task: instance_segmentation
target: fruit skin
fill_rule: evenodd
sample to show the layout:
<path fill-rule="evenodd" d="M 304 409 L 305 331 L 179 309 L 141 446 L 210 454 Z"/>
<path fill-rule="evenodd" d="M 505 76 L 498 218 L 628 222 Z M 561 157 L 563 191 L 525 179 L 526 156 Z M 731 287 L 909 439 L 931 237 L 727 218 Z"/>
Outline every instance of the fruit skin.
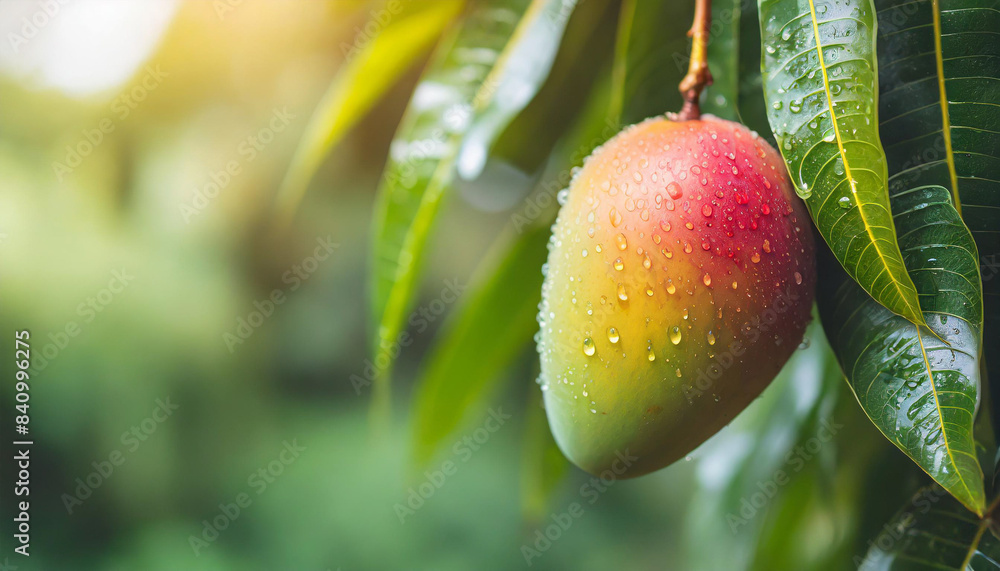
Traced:
<path fill-rule="evenodd" d="M 768 143 L 742 125 L 704 115 L 700 120 L 676 122 L 660 117 L 629 127 L 593 153 L 573 179 L 553 229 L 539 316 L 540 379 L 550 426 L 561 451 L 578 466 L 594 475 L 611 468 L 618 477 L 633 477 L 657 470 L 683 457 L 732 420 L 768 385 L 801 342 L 811 315 L 815 285 L 815 254 L 808 212 L 793 191 L 780 156 Z M 633 457 L 624 474 L 622 457 Z"/>

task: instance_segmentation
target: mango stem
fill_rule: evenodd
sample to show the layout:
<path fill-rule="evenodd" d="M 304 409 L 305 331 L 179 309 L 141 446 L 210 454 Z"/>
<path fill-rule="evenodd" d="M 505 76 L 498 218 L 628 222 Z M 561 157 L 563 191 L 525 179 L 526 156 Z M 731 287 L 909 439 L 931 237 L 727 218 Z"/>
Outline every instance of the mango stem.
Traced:
<path fill-rule="evenodd" d="M 673 118 L 677 121 L 696 120 L 700 118 L 700 111 L 699 98 L 703 89 L 713 81 L 708 65 L 707 56 L 707 46 L 709 39 L 711 20 L 711 0 L 695 0 L 695 11 L 693 23 L 687 35 L 692 38 L 691 53 L 688 72 L 679 84 L 679 89 L 684 99 L 684 104 L 680 112 Z"/>

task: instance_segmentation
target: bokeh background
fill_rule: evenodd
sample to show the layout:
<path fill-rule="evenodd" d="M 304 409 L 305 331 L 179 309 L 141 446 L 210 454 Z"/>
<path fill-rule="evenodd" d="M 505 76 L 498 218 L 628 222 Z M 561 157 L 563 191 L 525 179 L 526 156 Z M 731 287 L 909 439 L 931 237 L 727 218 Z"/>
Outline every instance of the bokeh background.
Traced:
<path fill-rule="evenodd" d="M 541 160 L 491 161 L 481 179 L 460 184 L 435 234 L 420 304 L 435 309 L 397 365 L 391 426 L 373 431 L 369 418 L 370 388 L 355 389 L 350 376 L 364 375 L 371 333 L 365 309 L 371 210 L 390 141 L 421 68 L 419 61 L 324 160 L 289 230 L 273 231 L 275 193 L 314 109 L 378 2 L 361 0 L 307 1 L 3 0 L 0 14 L 0 332 L 32 331 L 31 559 L 12 554 L 13 468 L 5 461 L 0 563 L 11 569 L 191 570 L 514 569 L 759 569 L 846 568 L 919 483 L 902 468 L 907 463 L 861 415 L 815 327 L 777 382 L 732 425 L 678 465 L 638 480 L 599 486 L 577 469 L 561 469 L 559 458 L 532 457 L 539 419 L 532 347 L 476 407 L 451 441 L 480 437 L 491 409 L 511 416 L 476 447 L 443 448 L 429 471 L 449 461 L 458 467 L 411 513 L 399 510 L 429 477 L 408 467 L 412 387 L 424 355 L 457 303 L 434 304 L 446 282 L 468 284 L 529 193 L 541 185 Z M 251 501 L 211 541 L 204 528 L 243 492 Z M 240 323 L 277 289 L 285 299 L 235 343 Z M 551 542 L 537 540 L 576 501 L 584 511 Z M 4 434 L 12 434 L 13 381 L 0 394 Z M 308 261 L 324 239 L 337 244 L 327 259 Z M 549 153 L 545 147 L 509 153 L 524 158 Z M 3 357 L 4 378 L 13 378 L 12 358 Z M 830 425 L 843 425 L 830 440 L 819 438 Z M 169 415 L 153 412 L 166 402 L 176 407 Z M 546 133 L 545 116 L 530 127 Z M 108 459 L 123 460 L 106 476 Z M 14 454 L 5 436 L 2 456 Z"/>

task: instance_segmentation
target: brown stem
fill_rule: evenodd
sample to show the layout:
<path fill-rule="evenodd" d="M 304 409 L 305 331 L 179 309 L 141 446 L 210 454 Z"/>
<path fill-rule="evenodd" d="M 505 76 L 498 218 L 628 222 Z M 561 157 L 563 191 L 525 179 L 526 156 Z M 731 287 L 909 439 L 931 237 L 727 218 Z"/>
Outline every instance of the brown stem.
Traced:
<path fill-rule="evenodd" d="M 691 54 L 688 72 L 680 83 L 679 89 L 684 99 L 684 103 L 680 112 L 675 116 L 675 120 L 680 121 L 696 120 L 700 118 L 699 98 L 703 88 L 712 83 L 712 79 L 707 60 L 707 47 L 711 22 L 711 0 L 696 0 L 693 25 L 687 34 L 692 40 Z"/>
<path fill-rule="evenodd" d="M 994 513 L 1000 503 L 1000 495 L 998 495 L 991 503 L 987 508 L 985 513 L 984 518 L 990 518 L 994 517 Z"/>

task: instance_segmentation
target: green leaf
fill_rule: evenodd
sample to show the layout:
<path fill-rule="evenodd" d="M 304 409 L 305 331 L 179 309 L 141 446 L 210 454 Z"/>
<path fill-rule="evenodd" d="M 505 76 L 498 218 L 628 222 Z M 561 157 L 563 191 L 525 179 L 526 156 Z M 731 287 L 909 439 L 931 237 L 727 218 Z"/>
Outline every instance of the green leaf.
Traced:
<path fill-rule="evenodd" d="M 612 120 L 628 124 L 679 109 L 682 103 L 678 86 L 688 68 L 691 46 L 686 34 L 692 23 L 694 2 L 663 2 L 659 0 L 624 0 L 621 7 L 616 41 L 613 89 L 609 115 Z M 709 66 L 714 79 L 703 95 L 702 108 L 704 112 L 735 121 L 742 114 L 744 53 L 756 51 L 753 76 L 757 77 L 756 94 L 750 89 L 746 95 L 751 104 L 761 102 L 759 74 L 759 33 L 756 27 L 756 12 L 751 10 L 748 16 L 752 25 L 748 34 L 742 6 L 745 0 L 716 0 L 712 6 L 712 24 L 708 46 Z"/>
<path fill-rule="evenodd" d="M 877 78 L 875 74 L 875 15 L 871 0 L 853 0 L 842 2 L 810 0 L 758 0 L 762 41 L 764 48 L 762 72 L 770 124 L 796 190 L 805 201 L 816 226 L 848 274 L 885 307 L 919 325 L 924 324 L 914 284 L 906 272 L 896 238 L 889 206 L 886 160 L 879 139 L 877 113 Z"/>
<path fill-rule="evenodd" d="M 1000 541 L 988 524 L 989 520 L 981 520 L 967 510 L 938 486 L 929 486 L 920 490 L 871 543 L 871 547 L 860 566 L 860 571 L 919 570 L 967 570 L 980 571 L 1000 569 Z"/>
<path fill-rule="evenodd" d="M 713 80 L 704 93 L 702 104 L 702 111 L 730 120 L 741 122 L 764 137 L 773 145 L 774 142 L 768 122 L 761 75 L 761 55 L 760 28 L 756 9 L 749 8 L 755 4 L 755 0 L 718 0 L 712 3 L 713 13 L 710 40 L 708 46 L 708 58 Z"/>
<path fill-rule="evenodd" d="M 346 53 L 347 61 L 334 78 L 326 93 L 311 117 L 275 199 L 280 226 L 289 224 L 315 172 L 332 147 L 338 143 L 350 128 L 360 120 L 418 58 L 425 54 L 461 9 L 464 0 L 442 0 L 433 2 L 402 2 L 398 13 L 394 14 L 386 24 L 377 23 L 380 31 L 372 37 L 359 49 L 353 47 Z"/>
<path fill-rule="evenodd" d="M 631 42 L 631 35 L 639 0 L 622 0 L 618 18 L 618 27 L 615 38 L 615 57 L 612 72 L 613 87 L 608 111 L 609 121 L 621 121 L 625 103 L 624 99 L 629 67 L 628 55 Z"/>
<path fill-rule="evenodd" d="M 431 461 L 436 450 L 461 425 L 470 407 L 480 401 L 508 365 L 528 344 L 537 328 L 536 316 L 541 295 L 542 276 L 541 268 L 547 256 L 547 245 L 550 233 L 547 225 L 526 228 L 514 241 L 503 239 L 503 250 L 497 262 L 490 260 L 481 270 L 485 279 L 466 294 L 466 301 L 450 319 L 428 358 L 428 365 L 417 386 L 413 414 L 414 430 L 413 455 L 415 464 L 419 469 Z"/>
<path fill-rule="evenodd" d="M 691 46 L 686 34 L 692 23 L 694 2 L 665 2 L 661 0 L 624 0 L 621 8 L 615 58 L 609 120 L 624 125 L 635 123 L 644 119 L 680 109 L 682 101 L 678 86 L 687 69 Z"/>
<path fill-rule="evenodd" d="M 775 142 L 768 123 L 761 71 L 761 52 L 760 29 L 757 10 L 751 8 L 740 11 L 740 29 L 739 33 L 740 47 L 739 120 L 747 126 L 761 135 L 774 147 Z M 751 6 L 757 2 L 753 0 L 746 0 Z"/>
<path fill-rule="evenodd" d="M 707 87 L 702 97 L 701 107 L 702 111 L 729 120 L 735 121 L 739 118 L 741 42 L 741 6 L 744 0 L 715 0 L 712 4 L 712 23 L 707 51 L 708 63 L 713 79 L 712 84 Z"/>
<path fill-rule="evenodd" d="M 908 187 L 918 184 L 937 184 L 950 190 L 957 208 L 980 245 L 993 245 L 984 254 L 1000 252 L 1000 158 L 1000 11 L 996 0 L 875 0 L 879 10 L 879 37 L 880 119 L 884 144 L 891 172 L 890 185 Z"/>
<path fill-rule="evenodd" d="M 971 510 L 981 514 L 984 507 L 983 477 L 973 439 L 974 415 L 979 402 L 980 361 L 982 322 L 982 297 L 975 243 L 950 201 L 948 191 L 937 185 L 892 192 L 892 205 L 904 260 L 918 289 L 920 302 L 929 332 L 881 307 L 851 281 L 846 280 L 834 295 L 820 295 L 820 306 L 828 337 L 858 401 L 875 425 L 920 467 Z"/>
<path fill-rule="evenodd" d="M 567 29 L 547 80 L 530 104 L 515 118 L 494 143 L 489 160 L 507 163 L 526 173 L 537 173 L 552 156 L 552 152 L 578 118 L 594 90 L 607 81 L 614 52 L 615 33 L 617 22 L 618 2 L 609 0 L 588 0 L 577 5 Z"/>
<path fill-rule="evenodd" d="M 425 246 L 443 197 L 454 181 L 457 158 L 466 135 L 474 132 L 476 144 L 484 148 L 518 110 L 528 103 L 545 78 L 572 8 L 557 0 L 507 0 L 503 2 L 476 2 L 460 27 L 440 47 L 417 88 L 393 144 L 375 210 L 372 277 L 372 320 L 376 323 L 375 350 L 387 353 L 401 334 L 406 312 L 411 304 L 425 253 Z M 385 412 L 389 403 L 389 368 L 376 378 L 375 407 Z M 495 100 L 501 97 L 509 99 L 499 107 Z"/>
<path fill-rule="evenodd" d="M 547 79 L 560 46 L 567 23 L 575 5 L 564 0 L 532 0 L 517 29 L 484 85 L 490 92 L 480 94 L 480 99 L 474 102 L 475 116 L 464 138 L 458 157 L 458 172 L 464 179 L 474 179 L 481 173 L 492 144 L 518 113 L 530 103 Z M 513 0 L 506 0 L 512 6 L 518 3 Z M 494 0 L 492 6 L 500 4 Z"/>
<path fill-rule="evenodd" d="M 975 238 L 981 258 L 985 301 L 985 347 L 1000 347 L 1000 251 L 1000 40 L 1000 5 L 994 0 L 875 0 L 879 11 L 879 62 L 881 131 L 889 166 L 889 188 L 936 184 L 950 190 L 965 222 Z M 986 356 L 993 392 L 1000 395 L 1000 351 L 989 351 Z M 994 418 L 994 426 L 1000 426 L 1000 410 Z"/>

